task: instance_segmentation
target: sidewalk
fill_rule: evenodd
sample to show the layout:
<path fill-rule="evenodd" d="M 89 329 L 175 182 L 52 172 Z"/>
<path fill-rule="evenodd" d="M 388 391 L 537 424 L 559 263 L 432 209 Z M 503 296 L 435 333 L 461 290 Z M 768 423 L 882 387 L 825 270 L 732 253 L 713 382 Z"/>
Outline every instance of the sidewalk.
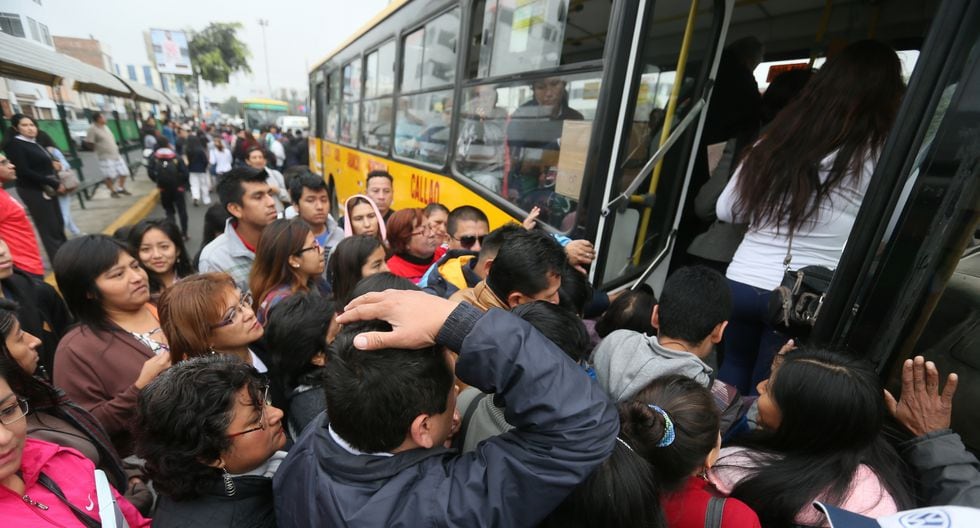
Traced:
<path fill-rule="evenodd" d="M 126 188 L 131 192 L 131 196 L 121 195 L 117 198 L 111 198 L 108 189 L 104 186 L 99 187 L 92 199 L 85 202 L 86 209 L 82 209 L 76 196 L 72 196 L 71 203 L 72 218 L 81 231 L 88 234 L 102 233 L 111 235 L 119 227 L 135 223 L 147 216 L 158 203 L 158 192 L 154 183 L 147 177 L 145 169 L 141 167 L 136 173 L 136 179 L 127 178 Z M 42 246 L 41 253 L 46 271 L 51 272 L 51 264 Z M 11 188 L 12 194 L 16 195 L 15 189 Z M 40 246 L 40 237 L 37 238 Z"/>

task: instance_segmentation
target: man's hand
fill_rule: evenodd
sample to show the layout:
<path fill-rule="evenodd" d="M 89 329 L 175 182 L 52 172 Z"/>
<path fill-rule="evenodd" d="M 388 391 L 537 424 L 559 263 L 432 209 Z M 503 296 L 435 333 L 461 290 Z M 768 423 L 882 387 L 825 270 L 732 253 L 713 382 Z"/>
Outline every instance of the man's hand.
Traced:
<path fill-rule="evenodd" d="M 374 350 L 384 348 L 419 349 L 435 344 L 435 339 L 446 320 L 458 304 L 421 291 L 387 290 L 383 292 L 372 292 L 354 299 L 345 308 L 343 313 L 337 316 L 337 323 L 348 324 L 355 321 L 374 320 L 384 320 L 394 328 L 391 332 L 365 332 L 355 337 L 353 343 L 356 348 L 363 350 Z"/>
<path fill-rule="evenodd" d="M 902 385 L 901 400 L 897 401 L 886 389 L 884 395 L 887 407 L 897 420 L 916 436 L 921 436 L 931 432 L 948 428 L 950 424 L 953 398 L 958 384 L 958 376 L 954 373 L 949 373 L 943 392 L 939 393 L 939 374 L 933 362 L 926 362 L 923 356 L 917 356 L 904 362 L 902 372 Z"/>
<path fill-rule="evenodd" d="M 587 240 L 573 240 L 564 247 L 568 260 L 569 264 L 582 273 L 586 274 L 585 267 L 591 265 L 595 257 L 595 252 L 593 244 Z"/>

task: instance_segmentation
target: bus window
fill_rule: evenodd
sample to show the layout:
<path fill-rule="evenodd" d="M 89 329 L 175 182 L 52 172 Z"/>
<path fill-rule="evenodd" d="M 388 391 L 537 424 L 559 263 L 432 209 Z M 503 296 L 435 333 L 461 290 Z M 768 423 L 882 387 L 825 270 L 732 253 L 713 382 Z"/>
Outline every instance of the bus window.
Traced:
<path fill-rule="evenodd" d="M 343 103 L 341 107 L 340 122 L 340 142 L 350 145 L 356 144 L 359 127 L 359 105 L 355 102 L 360 99 L 361 89 L 361 74 L 360 59 L 355 59 L 343 67 Z"/>
<path fill-rule="evenodd" d="M 403 40 L 403 58 L 401 88 L 402 93 L 439 87 L 451 84 L 455 81 L 456 47 L 459 25 L 459 9 L 455 8 L 429 22 L 422 28 L 406 36 Z"/>
<path fill-rule="evenodd" d="M 528 83 L 474 86 L 465 89 L 456 148 L 455 167 L 458 173 L 527 211 L 537 206 L 541 211 L 540 220 L 562 230 L 570 229 L 581 184 L 581 169 L 588 146 L 600 85 L 599 73 L 538 78 Z M 572 141 L 571 149 L 561 156 L 564 141 Z"/>
<path fill-rule="evenodd" d="M 395 56 L 395 41 L 389 41 L 376 50 L 367 55 L 365 67 L 365 86 L 364 95 L 365 99 L 391 94 L 393 89 L 394 62 Z"/>
<path fill-rule="evenodd" d="M 474 38 L 470 45 L 471 50 L 468 75 L 472 78 L 504 75 L 552 68 L 565 64 L 598 60 L 602 58 L 612 2 L 605 0 L 480 0 L 474 7 L 474 19 L 471 27 Z"/>
<path fill-rule="evenodd" d="M 393 102 L 390 96 L 393 90 L 395 49 L 395 41 L 389 41 L 376 50 L 367 55 L 365 61 L 365 100 L 362 105 L 361 139 L 361 147 L 387 154 L 391 141 L 391 126 Z"/>
<path fill-rule="evenodd" d="M 395 155 L 434 165 L 442 165 L 446 162 L 453 102 L 452 90 L 439 91 L 400 97 L 398 101 L 394 147 Z"/>
<path fill-rule="evenodd" d="M 338 131 L 340 112 L 340 88 L 339 75 L 336 71 L 327 75 L 327 104 L 325 130 L 322 137 L 335 142 L 338 138 Z"/>
<path fill-rule="evenodd" d="M 361 128 L 361 147 L 383 153 L 388 152 L 391 142 L 392 100 L 389 96 L 363 103 L 363 120 Z"/>

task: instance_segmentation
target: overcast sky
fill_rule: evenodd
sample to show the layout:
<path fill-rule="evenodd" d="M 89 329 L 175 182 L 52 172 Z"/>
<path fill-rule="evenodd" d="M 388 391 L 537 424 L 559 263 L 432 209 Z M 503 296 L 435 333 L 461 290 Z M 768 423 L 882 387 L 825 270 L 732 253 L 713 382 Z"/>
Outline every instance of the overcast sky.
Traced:
<path fill-rule="evenodd" d="M 220 102 L 230 95 L 240 97 L 267 97 L 265 60 L 261 28 L 257 22 L 261 18 L 269 20 L 266 32 L 272 88 L 276 91 L 279 87 L 306 88 L 308 67 L 316 63 L 388 4 L 387 0 L 243 0 L 226 1 L 202 0 L 44 0 L 44 6 L 52 35 L 95 38 L 100 41 L 116 63 L 120 64 L 125 77 L 125 64 L 150 65 L 142 32 L 151 28 L 166 29 L 202 29 L 212 22 L 242 22 L 239 38 L 249 46 L 252 74 L 233 77 L 228 86 L 204 90 L 206 97 Z"/>

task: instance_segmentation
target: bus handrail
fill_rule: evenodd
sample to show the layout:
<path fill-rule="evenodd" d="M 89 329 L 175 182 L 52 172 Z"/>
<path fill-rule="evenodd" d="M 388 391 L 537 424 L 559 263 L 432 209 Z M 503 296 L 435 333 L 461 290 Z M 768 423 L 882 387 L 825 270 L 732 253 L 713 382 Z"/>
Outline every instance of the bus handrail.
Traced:
<path fill-rule="evenodd" d="M 628 202 L 631 195 L 638 189 L 642 182 L 652 171 L 654 166 L 665 157 L 670 149 L 704 109 L 706 105 L 706 97 L 701 97 L 671 133 L 666 140 L 651 157 L 623 192 L 612 199 L 603 206 L 601 214 L 606 217 L 611 212 L 611 208 L 621 201 Z M 710 89 L 705 89 L 704 94 L 710 93 Z"/>
<path fill-rule="evenodd" d="M 664 260 L 671 250 L 676 237 L 677 231 L 675 230 L 671 230 L 664 246 L 661 251 L 652 261 L 636 280 L 629 289 L 631 291 L 635 290 L 641 283 L 645 282 L 654 269 Z"/>

